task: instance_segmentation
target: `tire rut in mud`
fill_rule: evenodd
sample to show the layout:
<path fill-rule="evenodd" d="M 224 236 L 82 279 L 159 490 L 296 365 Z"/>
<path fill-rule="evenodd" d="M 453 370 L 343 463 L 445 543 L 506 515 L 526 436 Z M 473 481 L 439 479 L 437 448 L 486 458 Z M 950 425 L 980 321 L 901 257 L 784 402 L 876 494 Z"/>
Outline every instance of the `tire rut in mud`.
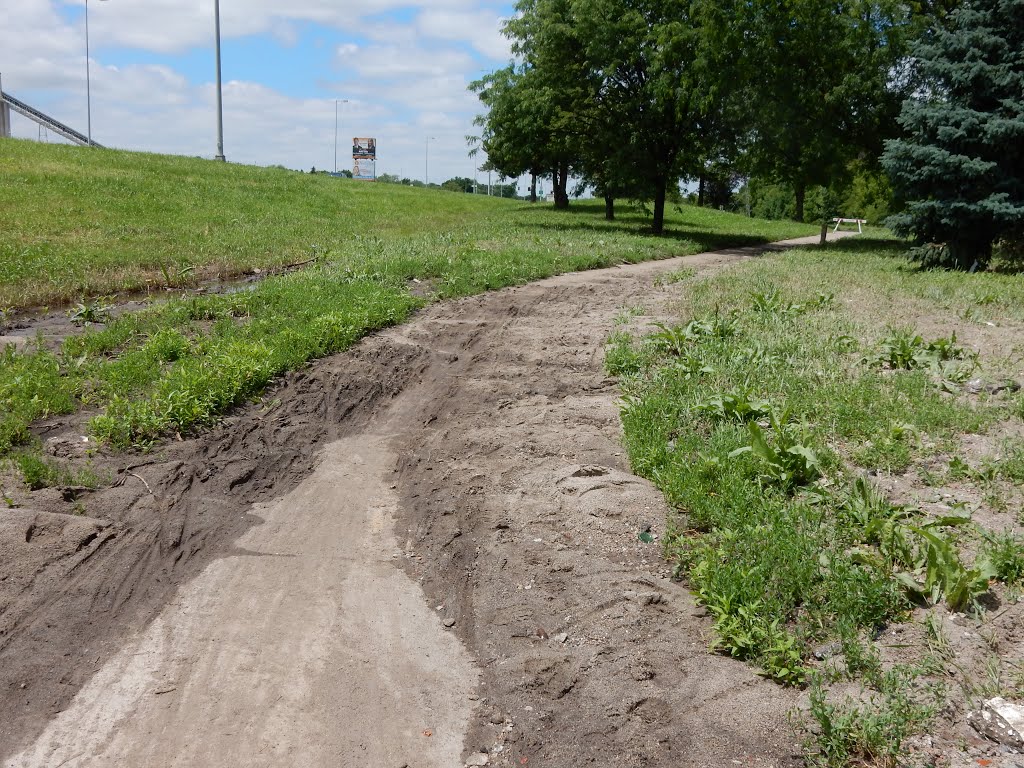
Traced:
<path fill-rule="evenodd" d="M 30 509 L 0 510 L 0 712 L 0 759 L 30 742 L 54 714 L 63 710 L 81 687 L 120 646 L 123 635 L 144 628 L 176 590 L 212 560 L 230 551 L 233 543 L 256 519 L 246 513 L 253 504 L 284 495 L 313 470 L 324 444 L 359 429 L 398 394 L 425 364 L 422 350 L 373 337 L 348 354 L 322 361 L 288 376 L 256 406 L 246 408 L 206 435 L 161 447 L 150 455 L 97 458 L 118 476 L 114 486 L 93 494 L 75 494 L 89 516 L 70 515 L 72 503 L 56 490 L 32 494 Z M 78 422 L 51 423 L 58 436 L 47 444 L 81 459 Z"/>

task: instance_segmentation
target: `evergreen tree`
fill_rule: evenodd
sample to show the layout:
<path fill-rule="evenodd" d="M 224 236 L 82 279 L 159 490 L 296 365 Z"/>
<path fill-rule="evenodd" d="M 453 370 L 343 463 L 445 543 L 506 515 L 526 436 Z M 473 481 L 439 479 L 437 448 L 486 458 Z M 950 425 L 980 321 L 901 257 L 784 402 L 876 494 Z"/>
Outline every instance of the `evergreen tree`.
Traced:
<path fill-rule="evenodd" d="M 883 161 L 896 189 L 908 202 L 906 212 L 890 219 L 891 226 L 900 234 L 915 236 L 919 243 L 944 243 L 944 248 L 917 249 L 919 261 L 958 268 L 984 267 L 991 258 L 993 241 L 1024 223 L 1024 0 L 970 0 L 953 12 L 944 28 L 933 29 L 914 51 L 925 86 L 904 104 L 899 123 L 906 129 L 904 139 L 888 142 Z"/>

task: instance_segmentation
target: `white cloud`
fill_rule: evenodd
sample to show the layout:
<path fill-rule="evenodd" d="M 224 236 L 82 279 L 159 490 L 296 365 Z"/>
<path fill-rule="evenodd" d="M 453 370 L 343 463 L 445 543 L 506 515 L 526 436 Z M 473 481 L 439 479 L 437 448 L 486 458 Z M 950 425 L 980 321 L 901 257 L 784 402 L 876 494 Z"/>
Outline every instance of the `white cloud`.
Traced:
<path fill-rule="evenodd" d="M 480 104 L 466 89 L 468 82 L 506 57 L 507 43 L 499 36 L 500 9 L 469 0 L 288 0 L 221 0 L 222 33 L 225 38 L 268 33 L 286 48 L 294 46 L 304 25 L 326 25 L 366 41 L 335 46 L 336 69 L 303 73 L 296 92 L 309 93 L 309 83 L 321 84 L 322 98 L 296 98 L 285 86 L 271 87 L 250 77 L 224 83 L 225 150 L 230 161 L 330 169 L 334 164 L 335 98 L 349 99 L 338 108 L 339 166 L 347 167 L 347 141 L 354 135 L 377 137 L 380 157 L 378 171 L 423 178 L 426 136 L 430 136 L 430 177 L 437 182 L 454 175 L 467 176 L 483 159 L 468 159 L 465 139 Z M 215 152 L 215 94 L 212 82 L 191 82 L 174 64 L 174 54 L 196 47 L 212 48 L 213 0 L 89 0 L 92 44 L 92 125 L 94 138 L 105 145 L 130 149 L 212 157 Z M 80 18 L 69 22 L 59 11 L 60 6 L 82 5 L 81 0 L 14 0 L 6 5 L 0 31 L 0 67 L 4 89 L 17 95 L 32 94 L 26 101 L 85 132 L 84 31 Z M 399 8 L 413 10 L 410 24 L 383 22 L 378 14 Z M 165 63 L 132 62 L 126 48 L 161 55 Z M 36 125 L 16 117 L 15 135 L 35 139 L 39 134 Z M 104 61 L 104 52 L 119 47 L 118 67 Z"/>
<path fill-rule="evenodd" d="M 433 6 L 418 14 L 416 25 L 420 33 L 427 37 L 447 41 L 458 42 L 467 41 L 482 55 L 492 60 L 507 61 L 511 55 L 510 42 L 499 32 L 505 18 L 491 11 L 470 11 Z"/>

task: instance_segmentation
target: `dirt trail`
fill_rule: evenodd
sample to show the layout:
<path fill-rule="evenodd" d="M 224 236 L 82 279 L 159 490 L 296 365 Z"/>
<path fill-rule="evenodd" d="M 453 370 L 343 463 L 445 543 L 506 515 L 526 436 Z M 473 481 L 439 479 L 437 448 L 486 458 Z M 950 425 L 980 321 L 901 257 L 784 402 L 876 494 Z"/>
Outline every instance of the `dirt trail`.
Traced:
<path fill-rule="evenodd" d="M 764 250 L 747 248 L 629 267 L 568 275 L 523 287 L 431 307 L 407 323 L 291 377 L 264 402 L 204 438 L 170 447 L 149 466 L 122 473 L 123 484 L 86 500 L 94 521 L 57 516 L 63 501 L 41 495 L 35 512 L 0 517 L 0 555 L 13 564 L 13 580 L 0 582 L 0 743 L 4 766 L 254 765 L 424 767 L 461 765 L 468 755 L 492 765 L 777 766 L 798 764 L 798 749 L 785 716 L 796 699 L 737 662 L 708 654 L 709 623 L 684 589 L 667 578 L 657 545 L 640 542 L 639 531 L 664 532 L 665 502 L 650 484 L 630 475 L 620 444 L 615 384 L 602 373 L 603 344 L 621 307 L 640 303 L 656 316 L 672 293 L 655 290 L 654 276 L 685 264 L 703 272 L 719 269 Z"/>
<path fill-rule="evenodd" d="M 252 512 L 264 522 L 243 536 L 235 553 L 213 563 L 182 590 L 153 623 L 106 664 L 25 754 L 10 761 L 15 766 L 92 765 L 157 766 L 316 766 L 337 765 L 337 755 L 358 756 L 364 765 L 396 766 L 411 764 L 442 767 L 458 764 L 476 676 L 467 654 L 425 605 L 417 585 L 395 566 L 394 511 L 398 499 L 383 481 L 396 462 L 383 437 L 365 434 L 329 444 L 316 471 L 287 497 Z"/>

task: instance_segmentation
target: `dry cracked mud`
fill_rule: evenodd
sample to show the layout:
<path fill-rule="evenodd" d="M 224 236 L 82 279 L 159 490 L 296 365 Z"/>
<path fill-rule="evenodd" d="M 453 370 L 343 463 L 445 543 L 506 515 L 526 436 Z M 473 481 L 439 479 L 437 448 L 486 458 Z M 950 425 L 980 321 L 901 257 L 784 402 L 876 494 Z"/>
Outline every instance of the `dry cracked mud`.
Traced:
<path fill-rule="evenodd" d="M 684 265 L 709 273 L 767 250 L 744 248 L 640 265 L 566 275 L 514 289 L 431 306 L 405 325 L 370 337 L 351 350 L 287 376 L 259 404 L 238 412 L 209 434 L 170 444 L 147 456 L 97 458 L 117 476 L 113 486 L 95 493 L 70 488 L 31 494 L 19 508 L 0 513 L 0 766 L 367 766 L 420 768 L 483 764 L 499 766 L 787 766 L 800 764 L 799 748 L 787 718 L 796 695 L 758 677 L 750 667 L 708 652 L 710 624 L 683 587 L 669 580 L 658 545 L 641 542 L 638 532 L 663 529 L 667 509 L 659 492 L 630 472 L 620 441 L 616 385 L 602 373 L 604 343 L 622 306 L 641 304 L 654 316 L 668 296 L 655 290 L 655 277 Z M 71 460 L 84 455 L 80 417 L 44 425 L 47 450 Z"/>

